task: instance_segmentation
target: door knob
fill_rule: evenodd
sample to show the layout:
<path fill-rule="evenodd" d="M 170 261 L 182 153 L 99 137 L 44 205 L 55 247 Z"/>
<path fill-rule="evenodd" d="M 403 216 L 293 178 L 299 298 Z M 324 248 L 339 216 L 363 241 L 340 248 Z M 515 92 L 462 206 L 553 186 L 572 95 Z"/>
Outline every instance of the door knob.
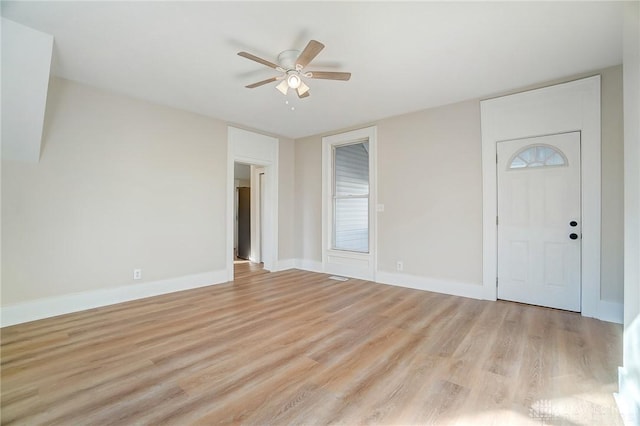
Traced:
<path fill-rule="evenodd" d="M 571 233 L 569 236 L 570 239 L 575 240 L 579 237 L 578 236 L 576 233 Z"/>
<path fill-rule="evenodd" d="M 571 227 L 576 227 L 578 223 L 575 221 L 571 221 L 570 224 Z"/>

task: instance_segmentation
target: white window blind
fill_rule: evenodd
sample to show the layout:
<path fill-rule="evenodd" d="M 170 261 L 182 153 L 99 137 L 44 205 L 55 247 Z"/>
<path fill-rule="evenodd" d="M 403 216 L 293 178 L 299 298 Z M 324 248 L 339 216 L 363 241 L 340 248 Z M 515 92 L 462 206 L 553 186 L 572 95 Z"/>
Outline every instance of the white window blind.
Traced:
<path fill-rule="evenodd" d="M 369 249 L 369 149 L 368 142 L 360 142 L 351 144 L 334 147 L 333 154 L 334 169 L 333 202 L 334 219 L 333 228 L 333 248 L 337 250 L 344 250 L 368 253 Z"/>

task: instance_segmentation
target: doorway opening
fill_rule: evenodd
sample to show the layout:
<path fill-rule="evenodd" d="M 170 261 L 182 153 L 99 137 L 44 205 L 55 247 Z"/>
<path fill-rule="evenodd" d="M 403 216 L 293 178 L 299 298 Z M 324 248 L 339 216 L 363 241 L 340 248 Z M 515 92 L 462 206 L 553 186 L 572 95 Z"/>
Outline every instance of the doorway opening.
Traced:
<path fill-rule="evenodd" d="M 251 263 L 250 270 L 262 269 L 264 262 L 265 249 L 263 241 L 264 213 L 264 196 L 265 184 L 264 179 L 265 171 L 264 167 L 234 161 L 234 227 L 233 231 L 234 239 L 233 251 L 234 269 L 237 269 L 237 265 L 245 263 Z"/>
<path fill-rule="evenodd" d="M 250 194 L 251 214 L 253 218 L 250 230 L 251 246 L 249 260 L 262 262 L 266 271 L 277 271 L 278 247 L 278 148 L 279 140 L 276 138 L 228 126 L 227 173 L 227 187 L 226 266 L 228 281 L 234 281 L 234 233 L 235 163 L 244 164 L 250 166 Z"/>

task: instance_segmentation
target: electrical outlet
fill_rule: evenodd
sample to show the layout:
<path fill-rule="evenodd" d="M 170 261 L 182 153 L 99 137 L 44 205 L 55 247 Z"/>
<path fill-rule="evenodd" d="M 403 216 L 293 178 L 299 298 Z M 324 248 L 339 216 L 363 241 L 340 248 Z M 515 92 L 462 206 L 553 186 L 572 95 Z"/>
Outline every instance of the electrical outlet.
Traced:
<path fill-rule="evenodd" d="M 403 270 L 403 261 L 397 261 L 396 265 L 396 269 L 398 272 L 402 272 Z"/>
<path fill-rule="evenodd" d="M 142 279 L 142 270 L 140 269 L 134 269 L 133 272 L 133 278 L 134 280 L 138 280 Z"/>

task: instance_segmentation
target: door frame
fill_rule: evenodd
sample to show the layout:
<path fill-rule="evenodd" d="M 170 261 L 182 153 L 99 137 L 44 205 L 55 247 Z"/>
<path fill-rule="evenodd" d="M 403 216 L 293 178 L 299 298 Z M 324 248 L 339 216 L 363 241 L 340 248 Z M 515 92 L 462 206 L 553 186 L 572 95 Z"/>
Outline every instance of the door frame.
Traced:
<path fill-rule="evenodd" d="M 263 262 L 263 252 L 265 252 L 263 245 L 263 240 L 264 210 L 264 194 L 265 188 L 261 186 L 266 176 L 266 171 L 264 167 L 253 165 L 251 167 L 251 186 L 252 190 L 251 197 L 251 240 L 250 261 L 258 263 Z"/>
<path fill-rule="evenodd" d="M 234 163 L 238 162 L 263 167 L 266 175 L 264 201 L 265 206 L 263 214 L 264 222 L 263 231 L 265 252 L 263 256 L 264 270 L 275 271 L 277 267 L 278 253 L 278 181 L 279 171 L 278 167 L 279 147 L 279 139 L 237 128 L 228 125 L 227 156 L 227 207 L 226 230 L 226 259 L 227 281 L 233 281 L 234 277 L 233 249 L 234 231 Z"/>
<path fill-rule="evenodd" d="M 581 131 L 581 194 L 582 234 L 581 273 L 581 311 L 583 316 L 600 318 L 607 315 L 600 303 L 601 277 L 600 273 L 601 225 L 601 76 L 597 75 L 591 77 L 520 93 L 481 101 L 482 150 L 483 224 L 483 291 L 485 300 L 497 300 L 497 195 L 496 144 L 502 141 L 577 131 Z"/>

